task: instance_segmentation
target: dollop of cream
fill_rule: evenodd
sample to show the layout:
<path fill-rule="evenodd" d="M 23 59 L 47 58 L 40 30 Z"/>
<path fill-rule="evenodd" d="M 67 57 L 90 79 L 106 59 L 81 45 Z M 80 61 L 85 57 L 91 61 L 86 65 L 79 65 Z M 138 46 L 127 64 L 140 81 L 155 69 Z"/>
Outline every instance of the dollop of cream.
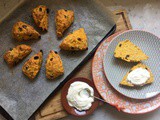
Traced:
<path fill-rule="evenodd" d="M 150 78 L 150 74 L 149 71 L 143 68 L 138 68 L 134 70 L 129 73 L 127 77 L 127 81 L 128 81 L 135 85 L 144 85 L 142 84 L 146 83 L 146 81 Z"/>
<path fill-rule="evenodd" d="M 75 107 L 76 109 L 80 111 L 84 110 L 88 110 L 92 105 L 92 102 L 94 102 L 94 98 L 92 96 L 94 95 L 94 91 L 92 87 L 87 84 L 87 83 L 79 81 L 75 81 L 77 82 L 73 82 L 70 86 L 68 90 L 67 99 L 68 103 L 71 107 Z"/>

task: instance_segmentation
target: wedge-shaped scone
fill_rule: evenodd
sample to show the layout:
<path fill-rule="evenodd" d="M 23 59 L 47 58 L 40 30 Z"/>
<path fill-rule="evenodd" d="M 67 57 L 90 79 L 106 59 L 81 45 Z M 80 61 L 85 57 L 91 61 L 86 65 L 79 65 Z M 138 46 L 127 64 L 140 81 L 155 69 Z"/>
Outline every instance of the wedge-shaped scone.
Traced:
<path fill-rule="evenodd" d="M 87 50 L 88 48 L 87 37 L 85 32 L 83 28 L 81 28 L 75 31 L 71 34 L 70 34 L 64 39 L 60 45 L 60 48 L 64 50 L 74 51 Z"/>
<path fill-rule="evenodd" d="M 4 59 L 8 64 L 11 68 L 12 67 L 22 60 L 24 58 L 32 52 L 30 51 L 32 51 L 30 46 L 22 44 L 23 45 L 19 45 L 12 49 L 11 49 L 5 53 L 3 57 L 4 57 Z"/>
<path fill-rule="evenodd" d="M 19 41 L 24 41 L 34 39 L 39 39 L 41 37 L 39 33 L 31 26 L 23 22 L 19 21 L 20 22 L 15 23 L 12 30 L 13 37 Z"/>
<path fill-rule="evenodd" d="M 29 78 L 32 79 L 34 79 L 40 70 L 42 64 L 43 58 L 42 59 L 43 55 L 42 49 L 41 51 L 33 56 L 27 61 L 25 63 L 22 68 L 23 73 Z"/>
<path fill-rule="evenodd" d="M 120 42 L 119 42 L 117 46 L 116 47 L 115 51 L 114 52 L 114 56 L 117 58 L 121 58 L 121 59 L 126 61 L 129 62 L 139 62 L 143 60 L 147 60 L 148 58 L 148 56 L 138 47 L 129 40 L 125 40 Z"/>
<path fill-rule="evenodd" d="M 46 64 L 46 76 L 48 79 L 52 79 L 56 78 L 64 73 L 64 70 L 62 61 L 60 57 L 57 52 L 54 52 L 53 50 L 51 51 L 50 52 L 47 59 Z"/>
<path fill-rule="evenodd" d="M 55 18 L 56 28 L 56 32 L 58 37 L 62 37 L 65 30 L 70 27 L 74 20 L 74 12 L 71 10 L 67 10 L 61 9 L 57 11 L 56 14 Z"/>
<path fill-rule="evenodd" d="M 40 5 L 38 6 L 32 10 L 32 14 L 35 24 L 44 31 L 44 30 L 48 30 L 48 16 L 49 10 L 46 6 L 42 5 Z"/>
<path fill-rule="evenodd" d="M 141 63 L 140 63 L 138 64 L 132 68 L 131 69 L 128 73 L 127 71 L 127 73 L 124 77 L 123 79 L 120 83 L 120 85 L 131 87 L 138 86 L 143 86 L 147 84 L 151 84 L 154 80 L 153 74 L 152 73 L 150 69 L 148 69 L 150 68 L 145 65 Z M 134 70 L 138 69 L 136 68 L 141 68 L 147 70 L 149 72 L 150 78 L 144 83 L 139 85 L 135 84 L 134 84 L 127 79 L 127 78 L 129 74 L 130 73 Z M 139 72 L 138 75 L 139 73 L 140 77 L 144 76 Z M 139 76 L 136 76 L 136 80 L 138 77 Z"/>

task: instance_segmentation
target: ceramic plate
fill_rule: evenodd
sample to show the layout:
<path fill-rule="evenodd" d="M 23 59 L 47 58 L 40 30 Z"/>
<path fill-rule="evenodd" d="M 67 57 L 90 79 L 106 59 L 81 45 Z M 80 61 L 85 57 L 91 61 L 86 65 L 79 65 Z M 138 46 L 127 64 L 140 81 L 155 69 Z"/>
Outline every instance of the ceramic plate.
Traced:
<path fill-rule="evenodd" d="M 92 81 L 85 78 L 79 77 L 78 78 L 74 78 L 68 81 L 63 87 L 61 97 L 62 104 L 64 108 L 68 113 L 73 115 L 76 116 L 80 117 L 88 115 L 94 112 L 94 110 L 98 107 L 99 103 L 97 100 L 93 100 L 95 101 L 93 102 L 91 108 L 87 110 L 83 111 L 79 111 L 75 108 L 74 107 L 70 107 L 66 98 L 67 94 L 68 94 L 68 90 L 70 86 L 70 84 L 71 84 L 76 81 L 81 81 L 86 83 L 91 86 L 94 90 L 94 96 L 99 97 L 99 95 L 95 87 L 94 86 L 93 82 Z"/>
<path fill-rule="evenodd" d="M 110 44 L 107 51 L 103 61 L 104 71 L 108 80 L 113 87 L 119 92 L 124 95 L 131 98 L 138 99 L 146 99 L 154 96 L 158 94 L 160 90 L 160 73 L 159 75 L 160 69 L 159 70 L 160 64 L 160 55 L 158 55 L 160 52 L 160 38 L 148 32 L 137 30 L 131 30 L 133 31 L 128 31 L 116 36 Z M 154 81 L 151 85 L 147 85 L 142 87 L 134 87 L 134 88 L 122 86 L 119 85 L 120 82 L 129 70 L 138 63 L 130 63 L 120 59 L 115 58 L 114 56 L 114 52 L 117 45 L 120 41 L 126 40 L 127 39 L 128 39 L 133 43 L 139 47 L 143 52 L 149 56 L 149 60 L 141 61 L 150 68 L 154 76 Z"/>
<path fill-rule="evenodd" d="M 160 95 L 158 95 L 152 98 L 144 100 L 132 99 L 124 96 L 118 92 L 114 89 L 113 88 L 109 83 L 104 74 L 103 67 L 103 59 L 105 54 L 106 54 L 108 46 L 113 37 L 117 36 L 120 33 L 117 33 L 111 36 L 100 45 L 95 54 L 93 59 L 92 66 L 92 73 L 93 79 L 95 86 L 97 89 L 102 98 L 107 102 L 112 105 L 117 107 L 120 110 L 127 113 L 132 114 L 140 114 L 150 112 L 160 107 Z"/>

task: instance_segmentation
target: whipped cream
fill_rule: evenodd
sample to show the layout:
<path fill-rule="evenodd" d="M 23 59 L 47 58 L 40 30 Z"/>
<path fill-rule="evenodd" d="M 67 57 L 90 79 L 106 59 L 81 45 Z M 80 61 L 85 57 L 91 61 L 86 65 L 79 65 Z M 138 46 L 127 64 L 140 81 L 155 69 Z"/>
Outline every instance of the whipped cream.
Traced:
<path fill-rule="evenodd" d="M 149 71 L 145 70 L 147 69 L 142 68 L 138 68 L 134 70 L 129 73 L 127 77 L 127 81 L 128 81 L 135 85 L 144 85 L 142 84 L 146 83 L 146 81 L 150 78 L 150 74 Z"/>
<path fill-rule="evenodd" d="M 68 90 L 67 99 L 68 103 L 71 107 L 75 107 L 77 110 L 81 110 L 80 111 L 89 109 L 92 105 L 92 102 L 94 102 L 94 98 L 92 96 L 94 95 L 94 91 L 92 87 L 90 87 L 87 83 L 79 81 L 72 83 L 69 88 Z"/>

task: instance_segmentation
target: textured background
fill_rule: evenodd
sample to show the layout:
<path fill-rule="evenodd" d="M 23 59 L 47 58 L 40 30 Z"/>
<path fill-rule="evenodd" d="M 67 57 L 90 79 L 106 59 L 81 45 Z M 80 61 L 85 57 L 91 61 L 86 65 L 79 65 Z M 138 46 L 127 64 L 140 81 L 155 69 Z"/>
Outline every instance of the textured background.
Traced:
<path fill-rule="evenodd" d="M 156 35 L 160 36 L 160 30 L 159 32 L 160 24 L 159 20 L 160 18 L 160 9 L 159 11 L 160 1 L 158 0 L 126 0 L 128 1 L 120 0 L 98 0 L 101 1 L 105 1 L 105 5 L 111 9 L 115 10 L 117 9 L 121 9 L 123 8 L 127 10 L 133 29 L 143 29 L 151 32 L 156 34 Z M 132 115 L 117 111 L 116 109 L 111 106 L 106 104 L 98 108 L 94 113 L 94 114 L 81 118 L 79 118 L 72 116 L 71 115 L 65 118 L 62 119 L 65 120 L 76 120 L 74 119 L 81 120 L 124 120 L 148 120 L 158 120 L 159 118 L 160 113 L 160 109 L 153 111 L 153 112 L 141 115 Z M 4 7 L 5 9 L 5 15 L 8 8 L 9 10 L 8 5 L 9 4 L 11 3 L 9 2 L 6 5 L 6 7 L 1 6 L 0 8 L 0 12 Z M 2 0 L 0 2 L 0 6 L 2 2 L 11 1 L 11 0 Z M 1 116 L 0 115 L 0 120 L 6 120 Z M 16 0 L 12 0 L 13 1 L 15 1 Z M 155 18 L 157 19 L 152 19 Z"/>

